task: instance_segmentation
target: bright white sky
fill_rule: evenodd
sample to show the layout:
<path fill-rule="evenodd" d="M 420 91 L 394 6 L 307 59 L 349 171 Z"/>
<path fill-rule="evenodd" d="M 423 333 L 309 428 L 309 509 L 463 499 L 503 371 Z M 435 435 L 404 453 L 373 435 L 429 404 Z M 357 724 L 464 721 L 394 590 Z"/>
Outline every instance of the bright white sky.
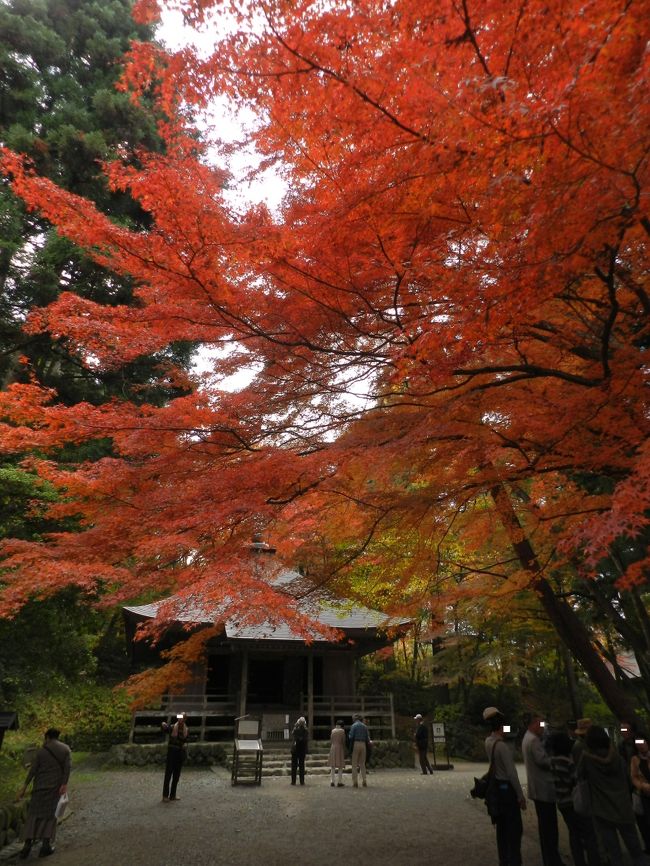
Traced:
<path fill-rule="evenodd" d="M 259 174 L 251 181 L 246 178 L 253 168 L 259 164 L 259 156 L 251 149 L 240 151 L 228 164 L 234 176 L 232 185 L 225 196 L 229 204 L 240 212 L 252 204 L 265 202 L 271 210 L 277 210 L 287 187 L 271 169 Z M 200 33 L 185 25 L 180 12 L 167 10 L 164 14 L 156 35 L 170 50 L 176 50 L 189 44 L 195 45 L 201 53 L 208 53 L 215 42 L 208 31 Z M 243 133 L 252 127 L 255 121 L 254 113 L 220 100 L 216 102 L 206 121 L 208 132 L 211 127 L 222 140 L 231 143 L 241 139 Z M 206 347 L 201 349 L 194 358 L 193 371 L 198 374 L 212 374 L 218 367 L 218 359 L 224 355 L 224 350 Z M 249 383 L 255 374 L 255 368 L 251 367 L 248 374 L 244 372 L 225 378 L 218 377 L 218 386 L 225 390 L 237 390 Z M 226 27 L 226 20 L 222 18 L 223 26 Z"/>
<path fill-rule="evenodd" d="M 229 166 L 234 176 L 234 182 L 226 197 L 229 203 L 238 210 L 242 210 L 252 203 L 265 202 L 271 210 L 276 210 L 286 190 L 286 186 L 273 170 L 268 170 L 255 177 L 252 182 L 246 179 L 251 170 L 259 164 L 260 158 L 252 149 L 242 151 L 231 159 Z M 171 50 L 176 50 L 189 44 L 195 45 L 202 54 L 210 53 L 214 44 L 214 40 L 209 31 L 200 33 L 185 25 L 180 12 L 168 10 L 163 13 L 162 20 L 156 35 Z M 231 143 L 241 139 L 243 132 L 255 124 L 255 116 L 251 111 L 229 104 L 225 99 L 215 102 L 213 110 L 206 119 L 207 123 L 222 140 Z M 228 25 L 227 18 L 220 16 L 219 26 L 226 29 Z"/>

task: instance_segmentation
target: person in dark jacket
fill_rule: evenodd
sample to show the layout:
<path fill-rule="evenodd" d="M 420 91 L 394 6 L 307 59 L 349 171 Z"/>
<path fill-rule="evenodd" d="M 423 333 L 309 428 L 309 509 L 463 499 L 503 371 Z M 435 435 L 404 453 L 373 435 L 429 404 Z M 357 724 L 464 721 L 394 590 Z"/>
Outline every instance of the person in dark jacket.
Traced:
<path fill-rule="evenodd" d="M 636 814 L 636 820 L 643 839 L 646 854 L 650 854 L 650 744 L 647 734 L 639 733 L 635 738 L 636 754 L 632 756 L 630 767 L 630 779 L 634 790 L 639 799 L 640 806 L 643 811 Z"/>
<path fill-rule="evenodd" d="M 305 759 L 307 751 L 308 741 L 308 731 L 305 717 L 300 717 L 294 726 L 292 733 L 291 762 L 291 784 L 295 786 L 297 777 L 299 775 L 301 785 L 305 785 Z"/>
<path fill-rule="evenodd" d="M 558 731 L 550 736 L 548 744 L 551 755 L 551 768 L 555 783 L 557 807 L 568 829 L 571 852 L 575 866 L 602 866 L 592 819 L 576 812 L 573 805 L 572 794 L 576 782 L 575 767 L 571 754 L 573 742 L 568 734 Z"/>
<path fill-rule="evenodd" d="M 650 866 L 650 860 L 642 850 L 635 823 L 625 762 L 604 728 L 593 724 L 585 736 L 585 747 L 577 768 L 577 778 L 588 780 L 593 818 L 611 864 L 621 864 L 623 860 L 619 839 L 619 835 L 636 866 Z"/>
<path fill-rule="evenodd" d="M 71 753 L 69 747 L 59 741 L 60 732 L 53 727 L 46 731 L 43 746 L 37 751 L 19 795 L 19 799 L 23 798 L 28 786 L 33 780 L 33 789 L 28 811 L 27 821 L 23 831 L 24 846 L 19 855 L 20 859 L 26 859 L 29 855 L 34 839 L 43 839 L 38 857 L 45 857 L 53 854 L 57 825 L 56 809 L 60 796 L 66 793 L 71 767 Z"/>
<path fill-rule="evenodd" d="M 414 734 L 414 738 L 422 774 L 426 775 L 429 773 L 433 774 L 433 769 L 428 759 L 428 729 L 423 720 L 423 716 L 418 713 L 414 718 L 417 724 Z"/>
<path fill-rule="evenodd" d="M 358 788 L 358 775 L 361 774 L 363 788 L 367 786 L 366 775 L 366 763 L 367 751 L 372 745 L 370 739 L 368 728 L 363 722 L 361 714 L 358 713 L 354 715 L 354 720 L 349 732 L 349 747 L 351 751 L 352 775 L 353 787 Z"/>
<path fill-rule="evenodd" d="M 162 800 L 166 802 L 179 800 L 176 792 L 187 750 L 187 742 L 189 735 L 186 720 L 186 713 L 178 714 L 176 723 L 172 726 L 163 721 L 162 728 L 169 736 L 164 779 Z"/>
<path fill-rule="evenodd" d="M 624 760 L 629 773 L 632 757 L 638 753 L 635 745 L 636 733 L 636 726 L 632 723 L 622 721 L 619 728 L 620 738 L 618 749 L 619 753 Z"/>

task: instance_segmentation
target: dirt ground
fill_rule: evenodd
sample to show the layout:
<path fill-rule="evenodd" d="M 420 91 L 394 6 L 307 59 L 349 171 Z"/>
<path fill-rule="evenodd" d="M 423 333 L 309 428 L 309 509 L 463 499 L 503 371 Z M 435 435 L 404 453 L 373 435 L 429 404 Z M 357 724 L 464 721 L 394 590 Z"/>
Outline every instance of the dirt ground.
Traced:
<path fill-rule="evenodd" d="M 87 764 L 75 768 L 70 783 L 71 811 L 58 830 L 56 855 L 46 862 L 63 866 L 258 866 L 283 866 L 294 863 L 303 866 L 336 866 L 343 863 L 407 866 L 489 866 L 497 863 L 494 831 L 483 804 L 468 797 L 474 775 L 485 773 L 486 765 L 458 764 L 453 771 L 442 771 L 426 777 L 415 770 L 379 770 L 369 773 L 367 788 L 354 789 L 347 775 L 344 788 L 331 788 L 328 776 L 307 776 L 305 787 L 291 786 L 288 777 L 265 778 L 261 786 L 231 785 L 229 774 L 223 769 L 184 768 L 178 791 L 179 802 L 161 803 L 162 769 L 104 768 Z M 524 813 L 524 866 L 541 866 L 533 808 Z M 17 863 L 18 844 L 3 852 L 0 859 Z M 566 837 L 562 828 L 562 853 L 570 864 Z M 36 847 L 27 862 L 36 860 Z"/>

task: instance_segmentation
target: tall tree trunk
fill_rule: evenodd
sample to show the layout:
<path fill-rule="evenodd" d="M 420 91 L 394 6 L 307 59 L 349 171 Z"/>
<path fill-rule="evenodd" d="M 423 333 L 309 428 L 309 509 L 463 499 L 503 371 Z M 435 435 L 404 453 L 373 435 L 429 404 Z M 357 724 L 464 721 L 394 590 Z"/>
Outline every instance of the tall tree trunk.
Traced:
<path fill-rule="evenodd" d="M 531 586 L 537 595 L 548 618 L 562 641 L 585 671 L 614 715 L 620 720 L 637 721 L 635 702 L 616 681 L 595 649 L 586 628 L 570 606 L 563 600 L 557 598 L 550 583 L 542 576 L 542 571 L 532 546 L 521 525 L 508 493 L 501 483 L 491 489 L 491 495 L 502 523 L 507 532 L 514 550 L 522 566 L 531 575 Z"/>
<path fill-rule="evenodd" d="M 578 686 L 573 659 L 564 642 L 560 642 L 559 646 L 560 652 L 564 666 L 568 690 L 573 716 L 577 720 L 583 716 L 583 706 L 579 694 Z"/>

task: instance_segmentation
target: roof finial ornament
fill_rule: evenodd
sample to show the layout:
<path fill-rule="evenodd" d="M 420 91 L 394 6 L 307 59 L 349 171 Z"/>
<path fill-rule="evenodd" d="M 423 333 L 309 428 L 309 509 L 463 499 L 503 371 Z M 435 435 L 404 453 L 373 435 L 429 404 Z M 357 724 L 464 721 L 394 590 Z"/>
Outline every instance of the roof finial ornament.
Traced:
<path fill-rule="evenodd" d="M 252 541 L 249 547 L 252 552 L 267 553 L 275 553 L 276 549 L 272 547 L 263 540 L 263 536 L 261 532 L 254 533 Z"/>

